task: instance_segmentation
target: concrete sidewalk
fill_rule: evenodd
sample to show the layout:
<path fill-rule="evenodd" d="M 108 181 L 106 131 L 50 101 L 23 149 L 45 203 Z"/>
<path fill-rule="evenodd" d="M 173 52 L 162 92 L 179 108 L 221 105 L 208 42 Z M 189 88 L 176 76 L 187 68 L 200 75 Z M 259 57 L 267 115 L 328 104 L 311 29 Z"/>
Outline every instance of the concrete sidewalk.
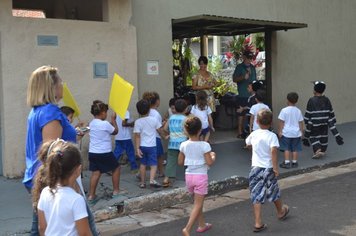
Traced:
<path fill-rule="evenodd" d="M 92 208 L 98 221 L 114 218 L 120 215 L 150 210 L 177 204 L 188 200 L 189 198 L 184 189 L 184 171 L 182 167 L 178 172 L 177 180 L 172 188 L 164 189 L 140 189 L 135 176 L 131 174 L 128 166 L 122 166 L 120 186 L 122 190 L 122 197 L 112 200 L 111 197 L 112 188 L 111 181 L 111 176 L 104 174 L 101 179 L 97 191 L 100 201 Z M 209 190 L 211 194 L 221 193 L 232 190 L 246 187 L 247 183 L 247 178 L 250 167 L 250 161 L 251 151 L 242 148 L 244 145 L 243 140 L 237 140 L 234 136 L 234 132 L 230 131 L 220 131 L 212 134 L 212 148 L 217 154 L 217 160 L 214 166 L 209 170 L 209 178 L 211 182 Z M 29 230 L 32 218 L 31 211 L 31 200 L 22 184 L 20 179 L 7 179 L 0 176 L 0 187 L 2 191 L 0 195 L 0 235 L 19 235 L 26 234 Z M 356 150 L 353 145 L 356 143 L 356 122 L 350 122 L 337 126 L 345 142 L 344 146 L 337 146 L 332 135 L 329 135 L 329 147 L 326 156 L 320 160 L 315 160 L 311 159 L 312 151 L 310 147 L 303 147 L 303 151 L 299 154 L 299 167 L 295 169 L 280 169 L 282 177 L 297 174 L 354 161 L 356 157 Z M 85 171 L 83 174 L 83 183 L 85 188 L 88 189 L 90 172 Z M 279 153 L 279 162 L 283 161 L 283 153 Z"/>

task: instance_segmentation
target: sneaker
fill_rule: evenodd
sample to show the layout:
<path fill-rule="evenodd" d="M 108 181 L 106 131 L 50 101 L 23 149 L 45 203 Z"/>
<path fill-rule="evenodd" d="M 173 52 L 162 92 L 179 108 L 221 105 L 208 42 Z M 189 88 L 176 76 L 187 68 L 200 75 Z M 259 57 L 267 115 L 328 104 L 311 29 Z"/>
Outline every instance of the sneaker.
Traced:
<path fill-rule="evenodd" d="M 156 181 L 154 180 L 152 181 L 150 181 L 150 187 L 156 188 L 160 188 L 163 186 Z"/>
<path fill-rule="evenodd" d="M 291 168 L 291 163 L 290 162 L 288 163 L 282 162 L 282 164 L 281 162 L 279 166 L 282 168 L 288 169 Z"/>
<path fill-rule="evenodd" d="M 292 162 L 291 168 L 292 167 L 293 168 L 297 168 L 298 166 L 298 162 Z"/>

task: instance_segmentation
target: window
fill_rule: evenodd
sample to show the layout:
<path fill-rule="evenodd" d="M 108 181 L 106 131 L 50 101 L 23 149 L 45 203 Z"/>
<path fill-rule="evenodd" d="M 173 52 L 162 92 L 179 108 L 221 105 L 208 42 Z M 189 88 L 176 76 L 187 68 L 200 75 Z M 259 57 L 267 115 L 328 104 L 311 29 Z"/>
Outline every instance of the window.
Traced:
<path fill-rule="evenodd" d="M 103 0 L 58 0 L 54 1 L 42 0 L 33 1 L 23 0 L 12 0 L 12 6 L 13 10 L 12 11 L 13 16 L 18 17 L 41 18 L 64 19 L 80 20 L 91 21 L 103 21 Z"/>

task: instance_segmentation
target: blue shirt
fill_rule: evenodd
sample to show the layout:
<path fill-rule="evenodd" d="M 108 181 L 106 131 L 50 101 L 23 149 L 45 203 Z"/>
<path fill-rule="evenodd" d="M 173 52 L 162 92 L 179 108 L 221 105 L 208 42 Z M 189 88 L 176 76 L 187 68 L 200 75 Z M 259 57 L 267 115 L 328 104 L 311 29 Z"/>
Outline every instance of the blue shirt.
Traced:
<path fill-rule="evenodd" d="M 255 68 L 252 64 L 248 65 L 247 65 L 243 63 L 237 65 L 233 74 L 233 77 L 236 77 L 245 76 L 246 73 L 248 68 L 250 67 L 251 72 L 248 80 L 244 79 L 242 81 L 238 82 L 237 81 L 238 92 L 238 96 L 241 97 L 248 98 L 250 95 L 247 89 L 249 83 L 255 80 L 256 80 L 256 72 Z"/>
<path fill-rule="evenodd" d="M 61 111 L 57 105 L 53 104 L 44 104 L 46 105 L 37 106 L 32 108 L 29 114 L 27 122 L 26 152 L 26 169 L 24 175 L 23 184 L 28 188 L 32 188 L 33 184 L 32 181 L 36 174 L 38 168 L 41 163 L 37 158 L 37 152 L 38 152 L 43 140 L 42 135 L 42 130 L 45 125 L 52 121 L 57 120 L 59 121 L 63 129 L 62 136 L 61 138 L 66 141 L 76 142 L 76 132 L 73 126 L 69 122 L 66 117 Z"/>
<path fill-rule="evenodd" d="M 170 149 L 179 150 L 180 146 L 180 145 L 182 142 L 187 140 L 187 138 L 184 132 L 184 128 L 183 125 L 186 118 L 186 116 L 181 114 L 174 114 L 169 118 L 168 123 L 169 121 L 168 125 L 170 136 L 168 144 L 168 149 Z"/>

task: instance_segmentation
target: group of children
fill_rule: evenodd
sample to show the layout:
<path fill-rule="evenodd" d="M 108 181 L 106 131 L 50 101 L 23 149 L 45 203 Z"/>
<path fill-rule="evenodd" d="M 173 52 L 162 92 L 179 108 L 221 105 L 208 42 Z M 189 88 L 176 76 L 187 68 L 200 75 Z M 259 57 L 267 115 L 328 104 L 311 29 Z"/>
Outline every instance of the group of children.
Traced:
<path fill-rule="evenodd" d="M 159 95 L 155 92 L 146 92 L 136 106 L 140 118 L 132 122 L 128 111 L 123 120 L 113 114 L 109 123 L 107 119 L 108 105 L 98 100 L 93 101 L 91 109 L 94 118 L 90 123 L 89 168 L 92 172 L 88 200 L 93 204 L 97 199 L 95 192 L 101 173 L 112 172 L 113 198 L 119 196 L 120 167 L 117 160 L 125 150 L 132 170 L 139 171 L 140 188 L 146 188 L 146 168 L 150 166 L 149 183 L 152 188 L 171 187 L 178 165 L 185 165 L 185 177 L 187 189 L 194 197 L 194 205 L 187 224 L 182 231 L 182 235 L 189 235 L 194 223 L 198 222 L 197 232 L 205 232 L 213 226 L 205 221 L 202 210 L 204 199 L 208 192 L 208 169 L 215 162 L 216 156 L 208 142 L 210 131 L 214 129 L 210 111 L 207 105 L 207 96 L 203 91 L 196 94 L 197 104 L 192 106 L 189 114 L 187 114 L 187 102 L 182 99 L 171 100 L 168 116 L 163 120 L 157 109 L 160 104 Z M 277 178 L 279 174 L 277 154 L 280 142 L 285 154 L 285 160 L 279 167 L 288 168 L 297 166 L 297 154 L 301 149 L 301 138 L 303 131 L 303 120 L 306 124 L 303 144 L 312 144 L 314 152 L 313 158 L 318 158 L 325 154 L 327 146 L 327 132 L 328 126 L 336 138 L 337 144 L 342 145 L 343 141 L 335 126 L 335 117 L 329 99 L 322 95 L 325 89 L 325 84 L 319 81 L 314 83 L 314 96 L 308 102 L 306 114 L 304 120 L 300 110 L 295 106 L 299 97 L 295 92 L 287 95 L 288 106 L 282 109 L 278 117 L 279 121 L 278 136 L 270 130 L 272 124 L 273 116 L 268 106 L 264 104 L 265 93 L 257 88 L 262 85 L 258 82 L 252 83 L 250 89 L 253 95 L 249 107 L 241 108 L 240 112 L 249 110 L 250 115 L 248 124 L 250 133 L 246 139 L 246 145 L 252 147 L 252 162 L 249 177 L 249 186 L 255 217 L 254 232 L 259 232 L 267 228 L 261 218 L 261 205 L 267 200 L 275 204 L 278 219 L 283 220 L 288 216 L 289 207 L 282 203 Z M 75 191 L 75 181 L 81 174 L 81 159 L 79 150 L 72 144 L 58 140 L 43 144 L 39 154 L 43 164 L 42 180 L 47 179 L 44 189 L 36 195 L 40 229 L 48 235 L 52 232 L 68 232 L 89 233 L 88 215 L 83 197 Z M 166 164 L 164 169 L 163 150 L 161 138 L 169 139 Z M 162 185 L 156 181 L 156 173 L 164 177 Z M 115 150 L 112 150 L 111 135 L 115 135 Z M 131 138 L 131 128 L 133 128 L 134 144 Z M 140 165 L 137 165 L 136 158 L 139 157 Z M 289 158 L 292 153 L 292 162 Z M 59 224 L 62 228 L 58 229 Z"/>

